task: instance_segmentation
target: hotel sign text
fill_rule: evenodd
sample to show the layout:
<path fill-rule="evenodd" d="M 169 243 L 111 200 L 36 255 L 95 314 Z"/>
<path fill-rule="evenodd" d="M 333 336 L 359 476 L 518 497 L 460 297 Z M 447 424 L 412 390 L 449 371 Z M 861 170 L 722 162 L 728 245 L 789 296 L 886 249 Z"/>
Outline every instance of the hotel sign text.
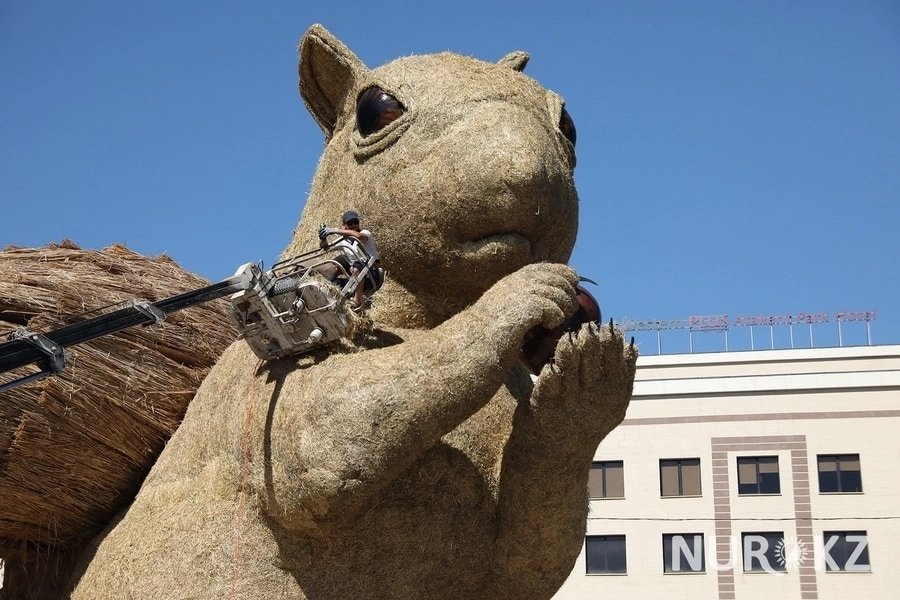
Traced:
<path fill-rule="evenodd" d="M 833 316 L 826 312 L 802 312 L 792 315 L 736 316 L 730 324 L 728 315 L 717 315 L 691 316 L 686 319 L 644 320 L 636 320 L 626 319 L 618 324 L 624 331 L 657 331 L 679 329 L 687 329 L 693 331 L 727 331 L 730 326 L 766 326 L 827 323 L 834 321 L 838 322 L 857 321 L 873 321 L 876 317 L 876 311 L 838 311 Z"/>

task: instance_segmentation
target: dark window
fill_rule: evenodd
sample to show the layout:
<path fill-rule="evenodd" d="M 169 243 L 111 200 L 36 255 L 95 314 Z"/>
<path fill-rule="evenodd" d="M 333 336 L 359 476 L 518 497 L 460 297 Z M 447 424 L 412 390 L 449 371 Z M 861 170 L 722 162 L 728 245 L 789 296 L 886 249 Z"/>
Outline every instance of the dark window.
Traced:
<path fill-rule="evenodd" d="M 738 494 L 776 494 L 780 493 L 779 469 L 777 456 L 767 456 L 763 457 L 737 457 L 738 475 Z"/>
<path fill-rule="evenodd" d="M 783 555 L 784 539 L 783 532 L 755 532 L 742 534 L 743 566 L 745 571 L 781 572 L 786 571 L 786 561 Z"/>
<path fill-rule="evenodd" d="M 589 475 L 588 487 L 590 498 L 624 498 L 624 490 L 623 461 L 599 461 L 592 463 Z"/>
<path fill-rule="evenodd" d="M 586 549 L 586 574 L 626 574 L 626 558 L 625 535 L 604 535 L 602 536 L 587 536 L 585 541 Z"/>
<path fill-rule="evenodd" d="M 660 459 L 660 484 L 661 496 L 701 496 L 700 463 L 699 457 L 689 459 Z"/>
<path fill-rule="evenodd" d="M 705 572 L 704 539 L 703 534 L 695 533 L 687 534 L 663 534 L 663 548 L 664 572 L 668 573 L 691 572 Z"/>
<path fill-rule="evenodd" d="M 844 531 L 842 532 L 823 532 L 824 545 L 823 549 L 824 559 L 827 571 L 871 571 L 869 557 L 867 531 Z"/>
<path fill-rule="evenodd" d="M 859 454 L 842 454 L 840 455 L 817 455 L 819 488 L 820 493 L 832 493 L 837 492 L 841 493 L 862 492 Z"/>

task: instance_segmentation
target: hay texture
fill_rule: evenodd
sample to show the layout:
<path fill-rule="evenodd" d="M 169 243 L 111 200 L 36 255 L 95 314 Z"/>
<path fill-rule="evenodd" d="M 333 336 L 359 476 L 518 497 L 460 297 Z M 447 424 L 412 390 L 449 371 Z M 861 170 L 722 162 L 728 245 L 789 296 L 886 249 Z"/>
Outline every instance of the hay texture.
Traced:
<path fill-rule="evenodd" d="M 236 334 L 226 315 L 227 304 L 215 302 L 173 314 L 160 326 L 136 327 L 68 349 L 73 360 L 60 375 L 0 393 L 0 555 L 8 560 L 32 546 L 68 546 L 99 531 L 131 499 L 169 437 L 177 427 L 192 396 L 214 362 Z M 7 249 L 0 253 L 0 336 L 21 326 L 40 333 L 98 314 L 87 312 L 138 297 L 153 301 L 208 284 L 183 270 L 167 257 L 145 258 L 118 244 L 100 251 L 82 250 L 70 242 L 34 249 Z M 0 383 L 38 369 L 27 367 L 13 373 L 0 374 Z"/>
<path fill-rule="evenodd" d="M 243 343 L 232 345 L 213 368 L 129 510 L 100 537 L 84 558 L 73 598 L 304 598 L 309 599 L 550 598 L 567 576 L 582 545 L 587 509 L 587 475 L 596 446 L 623 418 L 631 393 L 636 356 L 617 330 L 589 325 L 559 340 L 554 363 L 533 380 L 518 363 L 524 335 L 537 326 L 554 327 L 575 310 L 576 275 L 566 264 L 576 236 L 578 201 L 573 182 L 574 148 L 560 129 L 563 100 L 522 73 L 528 56 L 516 51 L 493 64 L 449 53 L 403 58 L 371 71 L 325 28 L 315 25 L 303 37 L 300 48 L 300 91 L 328 140 L 308 201 L 286 256 L 313 246 L 320 222 L 336 224 L 345 209 L 356 209 L 376 238 L 389 279 L 375 297 L 374 330 L 342 350 L 261 364 Z M 357 127 L 357 98 L 375 85 L 403 105 L 373 132 Z"/>

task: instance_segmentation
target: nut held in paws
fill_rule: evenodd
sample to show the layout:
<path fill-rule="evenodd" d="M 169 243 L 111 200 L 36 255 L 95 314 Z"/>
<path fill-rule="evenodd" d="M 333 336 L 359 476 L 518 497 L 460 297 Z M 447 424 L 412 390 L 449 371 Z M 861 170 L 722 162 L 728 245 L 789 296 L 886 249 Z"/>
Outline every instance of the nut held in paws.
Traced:
<path fill-rule="evenodd" d="M 535 374 L 539 373 L 543 366 L 552 361 L 557 344 L 564 333 L 578 330 L 584 323 L 593 322 L 599 325 L 601 320 L 601 310 L 599 304 L 593 296 L 579 285 L 576 290 L 576 299 L 578 307 L 575 313 L 561 325 L 551 330 L 540 327 L 533 330 L 526 335 L 522 350 L 522 357 L 525 363 Z"/>

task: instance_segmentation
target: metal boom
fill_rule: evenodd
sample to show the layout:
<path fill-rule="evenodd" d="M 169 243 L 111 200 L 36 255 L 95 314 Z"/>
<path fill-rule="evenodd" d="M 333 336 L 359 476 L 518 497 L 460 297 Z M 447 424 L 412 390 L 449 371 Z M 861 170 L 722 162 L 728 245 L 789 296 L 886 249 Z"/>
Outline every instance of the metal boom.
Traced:
<path fill-rule="evenodd" d="M 116 310 L 87 320 L 65 326 L 46 333 L 38 333 L 22 328 L 12 333 L 9 341 L 0 344 L 0 374 L 31 364 L 37 364 L 41 370 L 0 385 L 0 392 L 62 371 L 66 363 L 65 348 L 79 344 L 138 325 L 148 325 L 162 322 L 168 314 L 199 304 L 223 297 L 245 289 L 248 284 L 246 277 L 236 276 L 229 279 L 152 303 L 146 300 L 136 299 L 128 301 Z"/>

